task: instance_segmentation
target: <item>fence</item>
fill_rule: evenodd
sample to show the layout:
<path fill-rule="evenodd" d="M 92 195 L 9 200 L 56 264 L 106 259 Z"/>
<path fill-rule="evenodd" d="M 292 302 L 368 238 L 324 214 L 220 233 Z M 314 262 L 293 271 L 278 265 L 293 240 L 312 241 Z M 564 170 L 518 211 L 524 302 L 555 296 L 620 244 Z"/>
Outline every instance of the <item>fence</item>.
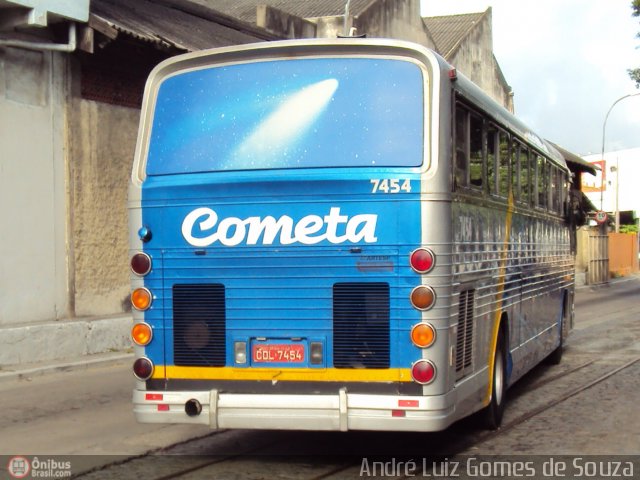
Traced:
<path fill-rule="evenodd" d="M 609 255 L 609 271 L 612 275 L 619 276 L 625 276 L 639 271 L 638 256 L 638 234 L 610 233 L 609 238 L 608 257 Z"/>
<path fill-rule="evenodd" d="M 583 278 L 582 282 L 592 285 L 606 283 L 613 276 L 624 276 L 638 272 L 640 268 L 638 258 L 638 235 L 614 233 L 604 234 L 597 229 L 585 227 L 578 230 L 577 235 L 576 280 Z"/>

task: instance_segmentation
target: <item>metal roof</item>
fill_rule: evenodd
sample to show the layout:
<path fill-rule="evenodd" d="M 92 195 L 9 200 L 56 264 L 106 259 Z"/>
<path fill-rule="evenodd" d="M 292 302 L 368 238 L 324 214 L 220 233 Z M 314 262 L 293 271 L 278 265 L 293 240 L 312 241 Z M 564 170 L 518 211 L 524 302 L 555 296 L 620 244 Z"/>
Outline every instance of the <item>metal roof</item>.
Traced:
<path fill-rule="evenodd" d="M 562 154 L 565 160 L 572 171 L 577 171 L 586 172 L 591 174 L 595 176 L 597 167 L 593 164 L 588 162 L 581 157 L 575 154 L 552 142 L 549 142 Z"/>
<path fill-rule="evenodd" d="M 187 0 L 137 0 L 133 2 L 129 0 L 92 0 L 90 25 L 99 23 L 103 26 L 128 35 L 138 40 L 151 43 L 163 47 L 174 48 L 185 51 L 193 51 L 216 47 L 250 43 L 262 40 L 271 40 L 280 38 L 254 26 L 231 18 L 214 10 L 193 4 Z"/>
<path fill-rule="evenodd" d="M 344 15 L 345 10 L 346 0 L 232 0 L 193 0 L 194 2 L 214 9 L 247 22 L 256 23 L 256 7 L 259 5 L 267 5 L 301 18 L 309 18 Z M 363 12 L 372 4 L 380 0 L 351 0 L 349 8 L 350 15 L 356 16 Z"/>
<path fill-rule="evenodd" d="M 431 34 L 436 46 L 436 50 L 447 59 L 453 55 L 462 42 L 473 29 L 491 9 L 489 8 L 485 12 L 433 17 L 424 17 L 423 20 L 427 28 Z"/>

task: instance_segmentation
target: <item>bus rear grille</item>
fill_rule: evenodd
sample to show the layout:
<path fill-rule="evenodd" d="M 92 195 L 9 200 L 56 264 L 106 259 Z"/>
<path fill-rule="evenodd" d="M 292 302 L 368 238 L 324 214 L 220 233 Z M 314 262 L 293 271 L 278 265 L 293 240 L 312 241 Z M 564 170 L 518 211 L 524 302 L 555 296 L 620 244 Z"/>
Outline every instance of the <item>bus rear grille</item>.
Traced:
<path fill-rule="evenodd" d="M 173 288 L 174 358 L 175 366 L 224 366 L 226 362 L 225 331 L 226 327 L 225 288 L 220 284 L 175 284 Z"/>
<path fill-rule="evenodd" d="M 473 327 L 473 319 L 475 290 L 467 290 L 460 293 L 457 334 L 456 349 L 456 367 L 457 377 L 459 378 L 465 375 L 472 364 Z"/>
<path fill-rule="evenodd" d="M 390 333 L 389 322 L 390 312 L 389 285 L 385 283 L 362 283 L 338 283 L 333 285 L 333 363 L 335 368 L 388 368 L 390 364 Z"/>

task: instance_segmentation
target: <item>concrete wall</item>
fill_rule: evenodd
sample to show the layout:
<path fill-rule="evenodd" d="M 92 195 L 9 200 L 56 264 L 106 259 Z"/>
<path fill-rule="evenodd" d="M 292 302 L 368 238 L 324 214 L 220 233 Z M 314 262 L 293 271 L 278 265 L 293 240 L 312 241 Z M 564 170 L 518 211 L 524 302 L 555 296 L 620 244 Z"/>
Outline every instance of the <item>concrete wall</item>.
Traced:
<path fill-rule="evenodd" d="M 449 60 L 449 62 L 481 88 L 495 100 L 509 110 L 513 112 L 513 100 L 510 94 L 510 89 L 503 77 L 493 54 L 492 29 L 492 17 L 489 13 L 483 17 L 482 21 L 473 29 Z"/>
<path fill-rule="evenodd" d="M 108 315 L 130 310 L 129 296 L 130 290 L 129 280 L 127 195 L 139 120 L 139 110 L 80 99 L 74 96 L 70 103 L 69 124 L 69 159 L 71 166 L 70 178 L 71 226 L 73 251 L 72 260 L 74 274 L 72 280 L 76 316 Z"/>
<path fill-rule="evenodd" d="M 351 16 L 348 21 L 348 28 L 355 27 L 357 35 L 365 34 L 369 38 L 391 38 L 415 42 L 430 48 L 436 48 L 427 33 L 420 15 L 420 0 L 380 0 L 372 3 L 370 7 L 355 18 Z M 344 34 L 344 17 L 342 15 L 333 17 L 325 17 L 309 19 L 317 24 L 317 38 L 334 38 Z"/>
<path fill-rule="evenodd" d="M 64 103 L 66 98 L 67 60 L 64 54 L 33 51 L 15 48 L 0 49 L 0 206 L 0 223 L 3 227 L 0 242 L 0 327 L 38 322 L 62 318 L 69 314 L 68 285 L 66 254 L 67 247 L 66 198 L 66 167 L 64 153 Z"/>
<path fill-rule="evenodd" d="M 427 33 L 421 16 L 419 0 L 379 0 L 357 17 L 355 24 L 359 34 L 365 33 L 369 38 L 384 37 L 415 42 L 433 49 L 434 45 Z"/>

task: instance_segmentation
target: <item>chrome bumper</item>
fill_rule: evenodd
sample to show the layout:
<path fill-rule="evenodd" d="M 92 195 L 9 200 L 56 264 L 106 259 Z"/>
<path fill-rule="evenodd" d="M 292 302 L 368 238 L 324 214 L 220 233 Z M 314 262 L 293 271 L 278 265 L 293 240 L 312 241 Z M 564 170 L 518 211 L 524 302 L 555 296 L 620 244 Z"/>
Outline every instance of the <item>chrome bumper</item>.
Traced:
<path fill-rule="evenodd" d="M 213 429 L 272 429 L 349 431 L 354 430 L 425 431 L 438 431 L 446 428 L 457 419 L 455 415 L 455 390 L 443 396 L 416 397 L 354 394 L 347 393 L 346 389 L 341 389 L 334 395 L 269 395 L 220 393 L 216 390 L 204 391 L 182 391 L 176 392 L 133 390 L 134 413 L 137 421 L 143 423 L 179 423 L 208 425 Z M 191 415 L 187 414 L 186 404 L 195 400 L 200 407 L 198 415 L 191 409 Z"/>

